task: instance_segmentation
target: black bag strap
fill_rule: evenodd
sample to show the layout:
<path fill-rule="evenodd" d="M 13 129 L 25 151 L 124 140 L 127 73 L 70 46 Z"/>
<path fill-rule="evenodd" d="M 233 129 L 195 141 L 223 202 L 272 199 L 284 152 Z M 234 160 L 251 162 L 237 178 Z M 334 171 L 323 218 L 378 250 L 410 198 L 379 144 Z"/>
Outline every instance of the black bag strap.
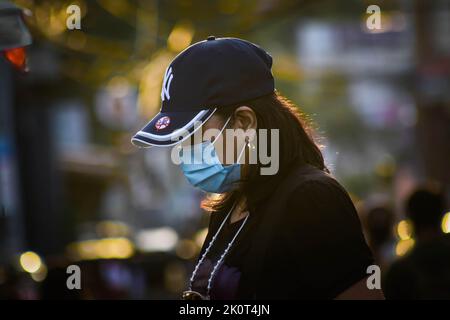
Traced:
<path fill-rule="evenodd" d="M 268 245 L 272 238 L 272 234 L 275 226 L 277 225 L 278 219 L 281 215 L 280 213 L 287 209 L 287 202 L 293 191 L 303 182 L 308 178 L 309 174 L 314 173 L 317 169 L 309 165 L 302 165 L 291 171 L 281 182 L 278 186 L 268 202 L 269 205 L 262 211 L 253 237 L 249 253 L 251 264 L 248 265 L 246 272 L 247 290 L 251 290 L 254 292 L 243 292 L 242 295 L 256 299 L 258 296 L 260 285 L 264 284 L 264 279 L 260 279 Z"/>

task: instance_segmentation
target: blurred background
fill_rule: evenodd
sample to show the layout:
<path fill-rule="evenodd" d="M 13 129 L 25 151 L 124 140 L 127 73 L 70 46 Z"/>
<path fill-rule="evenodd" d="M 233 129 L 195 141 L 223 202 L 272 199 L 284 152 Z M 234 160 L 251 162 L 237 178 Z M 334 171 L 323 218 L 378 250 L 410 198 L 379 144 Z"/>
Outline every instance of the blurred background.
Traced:
<path fill-rule="evenodd" d="M 274 57 L 273 71 L 277 89 L 292 100 L 316 123 L 329 168 L 351 194 L 365 228 L 366 236 L 384 273 L 391 264 L 408 254 L 416 245 L 415 234 L 404 203 L 419 185 L 432 185 L 443 190 L 444 198 L 449 199 L 450 168 L 450 2 L 443 0 L 339 1 L 317 0 L 222 0 L 206 1 L 184 0 L 80 0 L 74 1 L 19 0 L 10 2 L 24 8 L 24 18 L 34 42 L 25 48 L 29 73 L 18 70 L 10 62 L 15 56 L 4 54 L 0 58 L 0 299 L 177 299 L 183 290 L 205 236 L 208 217 L 198 206 L 203 195 L 188 185 L 181 173 L 171 162 L 169 150 L 155 148 L 140 150 L 131 145 L 130 138 L 160 109 L 160 89 L 164 71 L 171 60 L 186 47 L 211 35 L 241 37 L 261 45 Z M 67 290 L 66 266 L 78 264 L 82 271 L 82 290 Z M 67 9 L 73 3 L 81 8 L 81 30 L 67 30 Z M 381 29 L 368 30 L 366 8 L 374 3 L 381 8 Z M 450 212 L 448 205 L 439 214 L 439 233 L 450 233 Z"/>

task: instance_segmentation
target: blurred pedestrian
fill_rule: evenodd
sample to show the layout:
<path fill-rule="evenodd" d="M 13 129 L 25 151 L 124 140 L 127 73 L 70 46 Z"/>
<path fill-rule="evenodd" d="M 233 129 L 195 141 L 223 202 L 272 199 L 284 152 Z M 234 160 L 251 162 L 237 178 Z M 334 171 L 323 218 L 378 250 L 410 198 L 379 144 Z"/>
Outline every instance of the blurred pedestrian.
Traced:
<path fill-rule="evenodd" d="M 364 225 L 369 246 L 373 253 L 376 263 L 380 266 L 381 270 L 387 270 L 387 268 L 395 257 L 395 241 L 393 232 L 394 228 L 394 212 L 387 206 L 381 205 L 370 208 L 364 216 Z"/>
<path fill-rule="evenodd" d="M 384 289 L 386 293 L 386 297 L 392 299 L 450 299 L 450 236 L 442 232 L 441 223 L 446 208 L 444 195 L 441 191 L 426 187 L 415 190 L 408 200 L 406 208 L 407 217 L 412 221 L 415 239 L 415 245 L 411 251 L 404 257 L 394 263 L 388 272 Z"/>

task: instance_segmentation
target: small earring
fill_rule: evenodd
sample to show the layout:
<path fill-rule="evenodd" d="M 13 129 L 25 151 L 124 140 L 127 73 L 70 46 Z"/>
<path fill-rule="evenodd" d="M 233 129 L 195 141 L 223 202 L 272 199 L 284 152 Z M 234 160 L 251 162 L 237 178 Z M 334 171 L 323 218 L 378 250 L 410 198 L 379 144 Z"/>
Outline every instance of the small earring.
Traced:
<path fill-rule="evenodd" d="M 248 141 L 246 141 L 247 145 L 248 148 L 254 150 L 256 147 L 254 144 Z"/>

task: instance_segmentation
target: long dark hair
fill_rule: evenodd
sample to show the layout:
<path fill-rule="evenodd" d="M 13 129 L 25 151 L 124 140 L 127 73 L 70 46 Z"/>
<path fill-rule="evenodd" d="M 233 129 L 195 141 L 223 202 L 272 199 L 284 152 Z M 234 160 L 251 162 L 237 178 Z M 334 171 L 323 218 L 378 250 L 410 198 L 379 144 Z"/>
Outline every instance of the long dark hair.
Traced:
<path fill-rule="evenodd" d="M 234 202 L 243 195 L 246 200 L 247 209 L 252 210 L 273 191 L 275 187 L 294 165 L 308 164 L 328 173 L 320 147 L 315 142 L 313 137 L 314 133 L 311 123 L 304 114 L 302 114 L 297 106 L 279 93 L 275 92 L 269 95 L 219 109 L 216 113 L 224 119 L 233 115 L 235 109 L 244 105 L 250 107 L 256 115 L 257 121 L 257 129 L 279 129 L 279 171 L 274 175 L 261 175 L 259 169 L 263 166 L 257 158 L 257 164 L 249 164 L 246 178 L 240 184 L 239 189 L 216 196 L 209 196 L 202 201 L 202 208 L 208 211 L 219 211 L 229 209 Z M 268 148 L 270 153 L 270 141 Z"/>

